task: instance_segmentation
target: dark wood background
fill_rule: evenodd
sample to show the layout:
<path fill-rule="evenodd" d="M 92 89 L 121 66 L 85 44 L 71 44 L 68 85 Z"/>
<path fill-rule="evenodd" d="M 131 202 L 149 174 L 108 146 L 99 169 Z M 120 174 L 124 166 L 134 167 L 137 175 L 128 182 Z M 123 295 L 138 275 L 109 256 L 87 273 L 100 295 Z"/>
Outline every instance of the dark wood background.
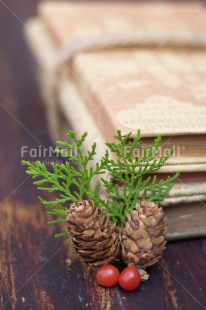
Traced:
<path fill-rule="evenodd" d="M 66 243 L 64 239 L 54 239 L 53 234 L 60 231 L 60 227 L 47 226 L 48 216 L 36 198 L 38 194 L 32 183 L 31 179 L 25 175 L 25 168 L 21 166 L 21 147 L 37 148 L 42 144 L 45 148 L 51 145 L 45 117 L 45 111 L 36 79 L 36 66 L 22 33 L 23 24 L 27 18 L 35 13 L 35 8 L 38 1 L 32 0 L 0 0 L 0 301 L 1 309 L 58 309 L 106 309 L 141 309 L 145 310 L 154 309 L 162 310 L 167 309 L 206 309 L 206 295 L 205 291 L 206 283 L 206 239 L 200 239 L 169 243 L 161 261 L 150 269 L 150 280 L 146 283 L 141 285 L 138 291 L 128 293 L 117 287 L 110 289 L 101 288 L 96 284 L 94 275 L 84 264 L 79 261 L 70 244 Z"/>

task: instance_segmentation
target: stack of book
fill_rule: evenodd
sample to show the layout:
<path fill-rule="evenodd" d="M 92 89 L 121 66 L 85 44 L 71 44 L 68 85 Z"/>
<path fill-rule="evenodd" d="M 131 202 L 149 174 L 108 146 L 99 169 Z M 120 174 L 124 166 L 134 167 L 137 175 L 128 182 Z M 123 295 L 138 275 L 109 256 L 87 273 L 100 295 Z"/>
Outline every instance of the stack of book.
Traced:
<path fill-rule="evenodd" d="M 206 38 L 204 31 L 206 24 L 206 10 L 202 3 L 194 2 L 157 3 L 113 2 L 87 3 L 61 2 L 44 2 L 40 4 L 37 17 L 28 20 L 25 29 L 26 37 L 39 66 L 39 78 L 46 104 L 50 129 L 54 140 L 66 137 L 67 129 L 73 129 L 79 137 L 85 130 L 89 133 L 85 149 L 86 151 L 94 140 L 98 143 L 97 153 L 94 164 L 105 151 L 105 141 L 111 141 L 117 129 L 121 129 L 123 136 L 130 132 L 134 135 L 140 128 L 143 141 L 137 150 L 139 157 L 143 147 L 152 144 L 158 133 L 162 135 L 158 156 L 164 156 L 173 147 L 174 153 L 165 166 L 158 171 L 158 180 L 180 171 L 181 175 L 175 181 L 174 186 L 162 203 L 168 218 L 168 240 L 202 236 L 206 235 L 206 161 L 206 50 Z M 54 71 L 62 59 L 63 63 L 55 76 Z"/>

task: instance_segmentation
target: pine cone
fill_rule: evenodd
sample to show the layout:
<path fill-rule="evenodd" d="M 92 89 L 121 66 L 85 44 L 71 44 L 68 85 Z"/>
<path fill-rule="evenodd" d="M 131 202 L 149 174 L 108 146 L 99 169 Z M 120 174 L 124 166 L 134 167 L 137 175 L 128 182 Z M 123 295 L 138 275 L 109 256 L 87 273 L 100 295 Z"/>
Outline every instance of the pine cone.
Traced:
<path fill-rule="evenodd" d="M 152 265 L 156 263 L 162 255 L 162 253 L 165 248 L 166 240 L 165 241 L 166 228 L 166 224 L 167 220 L 164 216 L 162 208 L 158 208 L 158 205 L 152 202 L 146 201 L 142 201 L 137 204 L 136 209 L 132 211 L 128 214 L 125 228 L 123 229 L 122 242 L 122 252 L 123 260 L 130 266 L 134 266 L 144 268 Z"/>
<path fill-rule="evenodd" d="M 104 215 L 100 208 L 94 207 L 94 204 L 92 200 L 81 200 L 72 204 L 71 204 L 70 208 L 67 213 L 67 229 L 72 238 L 73 243 L 74 247 L 84 262 L 88 264 L 93 267 L 104 265 L 109 263 L 115 259 L 118 255 L 120 250 L 120 243 L 118 234 L 116 230 L 116 225 L 110 221 L 108 213 L 107 215 Z"/>

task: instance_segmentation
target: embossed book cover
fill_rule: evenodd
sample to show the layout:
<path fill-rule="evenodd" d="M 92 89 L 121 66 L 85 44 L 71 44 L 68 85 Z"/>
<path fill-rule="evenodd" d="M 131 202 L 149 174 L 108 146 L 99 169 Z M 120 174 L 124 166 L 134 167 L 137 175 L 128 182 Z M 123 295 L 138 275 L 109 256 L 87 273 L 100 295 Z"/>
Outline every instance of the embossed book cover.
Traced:
<path fill-rule="evenodd" d="M 71 127 L 79 136 L 85 131 L 89 131 L 88 144 L 85 151 L 95 139 L 99 146 L 96 162 L 104 151 L 103 147 L 107 128 L 112 134 L 113 126 L 122 126 L 127 133 L 130 129 L 140 128 L 145 131 L 144 143 L 149 144 L 155 133 L 155 129 L 158 122 L 165 134 L 172 123 L 173 128 L 183 125 L 188 129 L 173 138 L 173 134 L 164 135 L 163 140 L 166 144 L 162 151 L 175 144 L 177 148 L 176 158 L 158 174 L 158 178 L 164 178 L 164 172 L 171 173 L 176 170 L 189 171 L 191 173 L 182 173 L 168 196 L 163 202 L 165 212 L 169 218 L 169 228 L 168 239 L 176 239 L 206 235 L 205 220 L 205 207 L 198 202 L 206 199 L 206 179 L 205 172 L 193 172 L 206 170 L 205 163 L 204 106 L 204 86 L 206 68 L 204 64 L 204 49 L 197 46 L 196 42 L 192 48 L 181 47 L 158 49 L 152 47 L 142 48 L 123 48 L 82 52 L 71 59 L 69 63 L 64 66 L 69 73 L 58 78 L 58 100 L 53 107 L 50 100 L 51 91 L 50 76 L 54 65 L 59 59 L 59 53 L 64 46 L 78 36 L 91 35 L 93 30 L 96 34 L 102 34 L 98 25 L 103 23 L 97 8 L 97 4 L 88 7 L 83 4 L 60 3 L 56 4 L 46 3 L 40 8 L 41 16 L 28 21 L 25 29 L 28 41 L 33 51 L 39 65 L 40 79 L 49 117 L 50 127 L 54 140 L 65 137 L 65 132 Z M 185 36 L 187 32 L 191 41 L 191 34 L 198 38 L 204 35 L 203 31 L 205 23 L 205 11 L 201 5 L 175 4 L 166 4 L 153 11 L 147 10 L 143 16 L 142 21 L 147 17 L 148 26 L 144 29 L 157 31 L 174 32 L 174 24 L 182 25 L 178 33 Z M 115 14 L 115 4 L 110 4 L 110 24 L 106 26 L 107 31 L 116 32 L 121 23 L 125 30 L 125 23 L 129 24 L 132 19 L 127 19 L 121 11 L 136 15 L 141 5 L 132 3 L 127 10 L 125 4 L 118 5 L 118 14 Z M 166 11 L 173 14 L 173 19 L 164 18 L 165 27 L 161 27 L 156 17 L 156 27 L 149 26 L 148 17 L 155 14 L 162 15 Z M 191 16 L 195 22 L 191 24 L 191 20 L 186 19 L 186 15 Z M 191 150 L 193 155 L 188 155 L 185 145 Z M 87 17 L 92 11 L 96 18 Z M 136 128 L 133 119 L 139 119 Z M 107 7 L 103 12 L 102 16 L 106 16 Z M 168 126 L 164 119 L 170 119 Z M 88 25 L 96 23 L 96 28 Z M 146 9 L 143 5 L 141 13 Z M 143 121 L 147 120 L 147 127 Z M 108 119 L 104 118 L 106 112 Z M 189 87 L 193 90 L 188 92 Z M 197 135 L 199 140 L 197 144 Z"/>
<path fill-rule="evenodd" d="M 161 150 L 163 154 L 172 146 L 176 147 L 174 157 L 169 160 L 167 164 L 188 164 L 195 163 L 201 165 L 206 163 L 206 69 L 206 56 L 205 52 L 206 38 L 204 30 L 206 26 L 206 11 L 202 3 L 178 3 L 151 3 L 147 5 L 143 3 L 110 3 L 106 5 L 99 3 L 53 3 L 47 2 L 40 5 L 39 12 L 46 29 L 53 39 L 58 50 L 71 45 L 78 39 L 97 40 L 102 36 L 109 35 L 117 36 L 121 41 L 121 35 L 137 35 L 140 39 L 140 46 L 137 42 L 129 48 L 121 45 L 117 48 L 91 48 L 85 50 L 80 48 L 67 64 L 68 68 L 68 78 L 75 84 L 97 125 L 106 140 L 111 140 L 116 129 L 121 129 L 123 134 L 134 132 L 140 127 L 144 145 L 152 143 L 150 138 L 160 133 L 163 135 Z"/>

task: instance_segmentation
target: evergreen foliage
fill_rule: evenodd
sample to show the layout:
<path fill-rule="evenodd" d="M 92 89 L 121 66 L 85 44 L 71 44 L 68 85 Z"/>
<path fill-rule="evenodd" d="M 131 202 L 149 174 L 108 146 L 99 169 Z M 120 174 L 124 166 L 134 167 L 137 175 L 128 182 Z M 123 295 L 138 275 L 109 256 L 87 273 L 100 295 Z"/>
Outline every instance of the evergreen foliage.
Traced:
<path fill-rule="evenodd" d="M 63 148 L 56 151 L 66 158 L 65 163 L 52 163 L 51 169 L 48 169 L 44 163 L 37 161 L 33 164 L 27 160 L 22 163 L 27 166 L 26 172 L 34 178 L 34 183 L 39 190 L 46 191 L 50 193 L 57 193 L 54 200 L 48 201 L 40 197 L 40 201 L 48 209 L 48 213 L 56 215 L 57 219 L 48 223 L 52 224 L 65 221 L 67 211 L 71 202 L 77 201 L 81 199 L 92 199 L 96 207 L 101 207 L 105 212 L 109 212 L 112 221 L 116 222 L 118 226 L 124 227 L 127 214 L 134 208 L 139 199 L 148 199 L 155 202 L 160 202 L 172 187 L 171 183 L 180 173 L 157 182 L 155 174 L 144 178 L 148 174 L 154 173 L 164 165 L 166 161 L 172 154 L 173 150 L 164 158 L 156 159 L 161 139 L 160 135 L 154 140 L 154 146 L 150 146 L 149 150 L 144 146 L 142 157 L 133 156 L 136 148 L 140 145 L 141 141 L 140 131 L 138 131 L 135 137 L 131 137 L 131 132 L 123 138 L 119 129 L 115 137 L 118 143 L 106 143 L 108 149 L 93 169 L 90 164 L 96 154 L 96 143 L 91 144 L 91 148 L 85 155 L 82 150 L 82 146 L 88 133 L 84 133 L 79 140 L 73 131 L 69 131 L 68 136 L 73 143 L 58 140 L 57 145 Z M 108 196 L 107 200 L 103 199 L 99 196 L 98 185 L 92 187 L 91 183 L 94 176 L 103 174 L 109 172 L 113 182 L 109 181 L 102 177 L 101 179 Z M 78 162 L 78 170 L 70 163 Z M 58 236 L 66 235 L 65 231 Z M 72 190 L 75 186 L 76 190 Z M 112 158 L 110 154 L 114 155 Z"/>

